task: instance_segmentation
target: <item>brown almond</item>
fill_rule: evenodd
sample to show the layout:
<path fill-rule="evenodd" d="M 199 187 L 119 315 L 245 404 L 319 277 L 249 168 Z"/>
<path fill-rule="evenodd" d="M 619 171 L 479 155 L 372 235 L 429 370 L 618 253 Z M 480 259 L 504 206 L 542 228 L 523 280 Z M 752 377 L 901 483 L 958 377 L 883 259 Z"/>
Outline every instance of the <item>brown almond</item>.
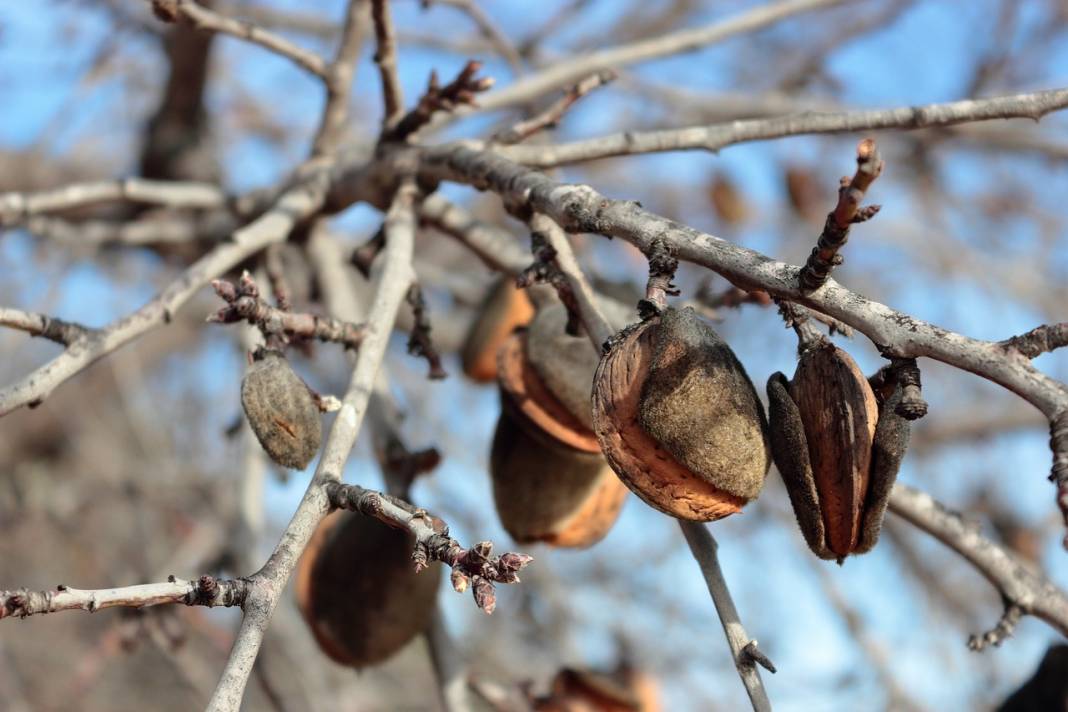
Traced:
<path fill-rule="evenodd" d="M 506 277 L 499 280 L 490 291 L 466 337 L 461 355 L 463 371 L 472 380 L 482 383 L 492 382 L 497 376 L 497 351 L 514 329 L 530 322 L 534 315 L 534 308 L 526 292 L 516 287 L 514 279 Z"/>
<path fill-rule="evenodd" d="M 542 542 L 561 547 L 581 548 L 590 546 L 603 538 L 614 524 L 625 501 L 627 490 L 607 465 L 600 453 L 582 452 L 562 444 L 535 428 L 523 424 L 522 415 L 505 406 L 498 422 L 491 452 L 490 467 L 496 508 L 504 528 L 519 543 Z"/>
<path fill-rule="evenodd" d="M 437 564 L 416 574 L 411 558 L 414 543 L 407 532 L 391 528 L 372 518 L 350 512 L 338 511 L 328 516 L 317 529 L 299 563 L 295 578 L 295 591 L 299 609 L 324 653 L 338 663 L 358 668 L 382 662 L 392 656 L 430 624 L 442 569 Z"/>
<path fill-rule="evenodd" d="M 600 362 L 594 383 L 593 404 L 595 431 L 608 462 L 629 488 L 650 505 L 678 518 L 709 522 L 738 512 L 747 501 L 758 496 L 771 463 L 763 408 L 749 378 L 729 347 L 690 309 L 668 309 L 661 314 L 622 332 Z"/>
<path fill-rule="evenodd" d="M 257 353 L 242 382 L 241 394 L 242 406 L 251 427 L 262 447 L 276 463 L 292 469 L 304 469 L 318 452 L 321 441 L 321 423 L 320 412 L 307 386 L 293 370 L 283 355 L 275 350 L 261 349 Z"/>
<path fill-rule="evenodd" d="M 550 391 L 532 365 L 527 355 L 528 337 L 527 332 L 518 332 L 507 339 L 498 353 L 498 378 L 503 398 L 525 418 L 557 441 L 582 452 L 600 453 L 600 446 L 594 433 Z"/>
<path fill-rule="evenodd" d="M 801 357 L 793 380 L 790 385 L 790 394 L 797 405 L 807 442 L 814 481 L 819 498 L 828 548 L 838 556 L 846 556 L 856 548 L 861 532 L 862 513 L 869 484 L 872 445 L 879 416 L 878 403 L 867 380 L 855 362 L 846 352 L 828 342 L 805 352 Z"/>

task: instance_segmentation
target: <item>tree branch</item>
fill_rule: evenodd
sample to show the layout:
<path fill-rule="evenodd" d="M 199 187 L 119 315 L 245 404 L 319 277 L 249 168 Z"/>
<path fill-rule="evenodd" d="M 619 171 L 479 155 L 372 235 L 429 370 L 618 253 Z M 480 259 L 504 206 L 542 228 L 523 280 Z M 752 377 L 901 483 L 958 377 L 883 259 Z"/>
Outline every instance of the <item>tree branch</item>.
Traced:
<path fill-rule="evenodd" d="M 346 11 L 344 25 L 337 53 L 334 60 L 327 69 L 324 77 L 327 93 L 326 103 L 322 113 L 319 129 L 313 141 L 312 156 L 325 156 L 335 151 L 340 143 L 348 116 L 349 104 L 356 66 L 362 46 L 366 4 L 365 0 L 349 0 Z"/>
<path fill-rule="evenodd" d="M 362 424 L 377 373 L 384 356 L 399 307 L 414 277 L 411 264 L 415 229 L 414 207 L 415 187 L 404 183 L 397 193 L 385 220 L 387 245 L 375 267 L 380 267 L 366 336 L 360 350 L 343 404 L 331 429 L 324 452 L 309 487 L 269 560 L 252 578 L 253 585 L 244 609 L 244 617 L 225 669 L 208 706 L 209 712 L 235 712 L 239 709 L 244 690 L 268 625 L 284 586 L 319 522 L 331 510 L 326 485 L 341 481 L 341 473 Z"/>
<path fill-rule="evenodd" d="M 756 641 L 749 637 L 741 622 L 718 561 L 718 545 L 705 525 L 701 523 L 679 520 L 679 524 L 694 557 L 698 561 L 707 586 L 724 629 L 736 668 L 749 696 L 753 709 L 757 712 L 770 712 L 771 706 L 758 669 L 757 663 L 774 673 L 776 669 L 756 646 Z"/>
<path fill-rule="evenodd" d="M 63 345 L 68 346 L 80 339 L 88 338 L 98 331 L 76 323 L 37 313 L 25 312 L 17 309 L 0 307 L 0 325 L 26 332 L 35 337 L 41 337 Z"/>
<path fill-rule="evenodd" d="M 83 590 L 61 585 L 53 590 L 39 591 L 19 590 L 0 591 L 0 619 L 11 617 L 24 617 L 70 610 L 83 610 L 91 613 L 107 608 L 117 607 L 140 608 L 164 604 L 181 603 L 189 606 L 228 607 L 244 605 L 249 583 L 246 579 L 224 580 L 205 575 L 196 580 L 188 581 L 170 577 L 166 583 L 155 583 L 108 589 Z"/>
<path fill-rule="evenodd" d="M 0 228 L 8 228 L 23 224 L 33 216 L 120 201 L 140 204 L 165 206 L 177 209 L 208 209 L 225 207 L 229 198 L 219 187 L 212 184 L 192 182 L 157 181 L 138 178 L 71 184 L 61 188 L 32 192 L 16 192 L 0 193 Z"/>
<path fill-rule="evenodd" d="M 343 344 L 348 348 L 359 348 L 365 336 L 365 326 L 343 321 L 329 317 L 306 313 L 294 313 L 272 306 L 260 297 L 254 282 L 246 271 L 238 287 L 224 280 L 213 280 L 212 285 L 217 295 L 227 302 L 227 306 L 206 317 L 209 323 L 234 323 L 245 321 L 258 327 L 264 335 L 282 336 L 286 341 L 290 337 L 312 339 Z"/>
<path fill-rule="evenodd" d="M 901 484 L 895 484 L 888 506 L 891 511 L 956 551 L 970 563 L 1000 592 L 1008 607 L 1014 606 L 1024 613 L 1040 618 L 1062 634 L 1068 636 L 1068 596 L 1043 575 L 1034 571 L 1006 549 L 983 537 L 976 526 L 969 524 L 957 513 L 946 508 L 927 494 Z"/>
<path fill-rule="evenodd" d="M 484 110 L 500 109 L 525 103 L 600 70 L 617 68 L 661 57 L 688 52 L 717 43 L 734 36 L 756 31 L 796 14 L 841 4 L 844 0 L 785 0 L 753 8 L 748 11 L 701 28 L 683 30 L 673 33 L 624 45 L 600 50 L 581 56 L 564 59 L 501 90 L 487 96 L 480 104 Z"/>
<path fill-rule="evenodd" d="M 603 69 L 583 79 L 567 89 L 563 96 L 538 115 L 517 123 L 508 129 L 500 132 L 493 137 L 494 142 L 504 144 L 517 144 L 544 129 L 554 127 L 568 110 L 582 97 L 616 79 L 616 75 L 612 70 Z"/>
<path fill-rule="evenodd" d="M 452 582 L 455 589 L 462 593 L 470 586 L 477 605 L 488 614 L 493 612 L 496 603 L 493 583 L 515 583 L 519 581 L 518 572 L 532 561 L 532 557 L 524 554 L 510 553 L 491 557 L 493 545 L 487 541 L 481 542 L 470 548 L 465 548 L 449 536 L 448 526 L 441 520 L 398 498 L 365 489 L 357 485 L 346 485 L 334 482 L 327 485 L 327 493 L 333 506 L 371 516 L 392 527 L 409 531 L 416 541 L 412 557 L 417 573 L 434 561 L 440 561 L 452 569 Z"/>
<path fill-rule="evenodd" d="M 57 387 L 90 364 L 147 332 L 169 321 L 174 313 L 203 285 L 269 245 L 284 240 L 296 223 L 316 211 L 321 206 L 325 192 L 325 181 L 309 179 L 284 193 L 275 206 L 251 223 L 235 232 L 231 241 L 221 244 L 195 262 L 155 298 L 136 311 L 71 343 L 65 351 L 18 382 L 0 390 L 0 417 L 22 406 L 38 404 Z"/>
<path fill-rule="evenodd" d="M 398 75 L 397 68 L 394 30 L 388 0 L 372 0 L 372 15 L 377 47 L 374 58 L 379 70 L 382 88 L 384 112 L 383 117 L 383 127 L 391 128 L 400 118 L 404 107 L 403 94 Z"/>
<path fill-rule="evenodd" d="M 806 263 L 799 274 L 799 281 L 806 290 L 813 290 L 825 283 L 834 267 L 843 262 L 838 250 L 847 242 L 851 225 L 868 220 L 878 212 L 880 206 L 876 205 L 859 208 L 868 188 L 881 173 L 884 165 L 873 139 L 861 140 L 857 148 L 857 168 L 853 178 L 843 177 L 840 187 L 837 205 L 828 215 L 822 232 Z"/>
<path fill-rule="evenodd" d="M 545 168 L 611 157 L 670 151 L 693 150 L 715 151 L 734 144 L 809 134 L 829 134 L 886 129 L 909 130 L 997 119 L 1026 118 L 1036 120 L 1051 112 L 1068 107 L 1068 88 L 1022 94 L 901 108 L 820 113 L 807 112 L 780 117 L 733 121 L 708 125 L 651 131 L 629 131 L 591 139 L 546 146 L 508 146 L 495 149 L 501 155 L 528 166 Z M 495 95 L 490 93 L 481 104 L 485 107 Z"/>
<path fill-rule="evenodd" d="M 252 23 L 231 18 L 209 9 L 192 0 L 149 0 L 154 12 L 159 19 L 166 22 L 182 20 L 204 30 L 225 34 L 260 46 L 290 60 L 303 69 L 323 79 L 328 80 L 326 63 L 321 57 L 292 43 L 284 38 L 268 31 Z"/>

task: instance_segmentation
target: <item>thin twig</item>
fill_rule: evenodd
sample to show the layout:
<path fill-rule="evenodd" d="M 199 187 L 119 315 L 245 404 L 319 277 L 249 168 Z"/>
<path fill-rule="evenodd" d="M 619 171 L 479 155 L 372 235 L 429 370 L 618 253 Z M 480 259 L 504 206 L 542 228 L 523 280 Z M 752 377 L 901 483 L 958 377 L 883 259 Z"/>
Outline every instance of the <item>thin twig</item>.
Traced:
<path fill-rule="evenodd" d="M 71 184 L 60 188 L 33 192 L 16 192 L 0 193 L 0 227 L 12 227 L 24 223 L 33 216 L 121 201 L 137 204 L 158 205 L 178 209 L 208 209 L 225 207 L 229 198 L 218 186 L 206 183 L 158 181 L 136 178 Z"/>
<path fill-rule="evenodd" d="M 522 60 L 518 52 L 505 35 L 499 30 L 485 11 L 473 0 L 423 0 L 425 7 L 433 4 L 446 5 L 456 8 L 467 14 L 476 25 L 483 36 L 499 55 L 506 60 L 514 74 L 518 76 L 523 71 Z"/>
<path fill-rule="evenodd" d="M 492 110 L 523 104 L 602 69 L 612 69 L 665 56 L 685 53 L 720 42 L 731 37 L 755 31 L 797 14 L 841 4 L 844 0 L 785 0 L 754 8 L 738 15 L 718 21 L 704 27 L 684 30 L 668 34 L 561 60 L 487 97 L 481 104 L 484 109 Z"/>
<path fill-rule="evenodd" d="M 95 361 L 151 330 L 170 321 L 174 313 L 206 283 L 269 245 L 284 240 L 296 223 L 321 207 L 325 190 L 324 181 L 308 180 L 289 189 L 273 207 L 253 222 L 234 233 L 231 241 L 219 245 L 191 265 L 155 298 L 136 311 L 70 344 L 66 350 L 16 383 L 0 390 L 0 417 L 22 406 L 38 404 L 57 387 Z"/>
<path fill-rule="evenodd" d="M 861 208 L 860 204 L 869 186 L 882 172 L 884 165 L 873 139 L 861 140 L 857 147 L 856 171 L 852 179 L 845 177 L 841 180 L 837 205 L 827 216 L 822 232 L 806 263 L 799 274 L 799 282 L 805 290 L 814 290 L 824 284 L 835 266 L 843 262 L 839 250 L 847 242 L 851 226 L 855 223 L 866 221 L 875 215 L 881 207 L 877 205 Z"/>
<path fill-rule="evenodd" d="M 377 45 L 374 60 L 378 67 L 381 81 L 384 108 L 383 121 L 384 127 L 391 128 L 400 118 L 404 107 L 403 95 L 398 75 L 394 31 L 388 0 L 372 0 L 372 15 Z"/>
<path fill-rule="evenodd" d="M 25 589 L 0 591 L 0 618 L 27 616 L 72 610 L 83 610 L 91 613 L 107 608 L 117 607 L 140 608 L 157 605 L 179 603 L 192 606 L 242 606 L 250 586 L 246 579 L 225 580 L 207 576 L 194 580 L 183 580 L 172 577 L 166 582 L 107 589 L 85 590 L 62 586 L 47 591 L 30 591 Z"/>
<path fill-rule="evenodd" d="M 1005 347 L 1014 349 L 1028 358 L 1033 359 L 1040 355 L 1068 345 L 1068 322 L 1061 322 L 1056 324 L 1042 325 L 1021 335 L 1014 336 L 1002 342 Z"/>
<path fill-rule="evenodd" d="M 325 79 L 327 94 L 326 104 L 323 110 L 319 128 L 313 141 L 312 156 L 325 156 L 334 152 L 340 143 L 348 117 L 349 104 L 356 66 L 362 46 L 366 4 L 365 0 L 349 0 L 346 11 L 344 24 L 338 49 L 334 60 L 327 69 Z"/>
<path fill-rule="evenodd" d="M 748 647 L 756 648 L 756 641 L 749 637 L 741 622 L 718 561 L 718 545 L 705 525 L 701 523 L 679 520 L 680 526 L 694 557 L 698 561 L 707 586 L 724 629 L 736 668 L 749 696 L 753 709 L 757 712 L 771 711 L 771 706 L 757 666 L 758 662 L 772 672 L 776 671 L 764 655 L 745 652 Z"/>
<path fill-rule="evenodd" d="M 81 339 L 85 339 L 94 334 L 97 330 L 75 323 L 42 314 L 22 311 L 17 309 L 0 307 L 0 325 L 25 332 L 32 336 L 44 338 L 63 345 L 68 346 Z"/>
<path fill-rule="evenodd" d="M 158 18 L 164 21 L 171 22 L 182 20 L 202 29 L 225 34 L 259 45 L 270 51 L 288 59 L 309 72 L 327 80 L 327 69 L 326 64 L 321 57 L 292 43 L 284 38 L 268 31 L 252 23 L 231 18 L 214 11 L 192 0 L 148 0 Z"/>
<path fill-rule="evenodd" d="M 579 315 L 596 350 L 599 354 L 603 344 L 611 338 L 615 331 L 596 304 L 594 291 L 583 274 L 564 231 L 550 218 L 541 214 L 534 214 L 530 221 L 531 229 L 543 236 L 555 253 L 555 262 L 568 286 Z"/>
<path fill-rule="evenodd" d="M 501 131 L 492 138 L 494 142 L 506 145 L 520 143 L 543 129 L 555 127 L 563 116 L 578 100 L 598 88 L 616 79 L 616 75 L 612 70 L 604 69 L 589 76 L 567 89 L 564 95 L 538 115 L 517 123 L 508 129 Z"/>
<path fill-rule="evenodd" d="M 533 560 L 530 556 L 511 552 L 492 557 L 492 542 L 483 541 L 468 549 L 450 537 L 447 525 L 441 520 L 399 498 L 365 489 L 357 485 L 346 485 L 335 482 L 327 484 L 327 493 L 333 506 L 371 516 L 390 526 L 408 531 L 414 538 L 415 546 L 412 557 L 417 573 L 435 561 L 439 561 L 452 568 L 452 582 L 455 589 L 461 593 L 470 588 L 478 607 L 488 614 L 493 612 L 496 604 L 494 583 L 515 583 L 519 581 L 518 572 Z"/>
<path fill-rule="evenodd" d="M 437 112 L 453 112 L 460 106 L 476 106 L 476 95 L 489 89 L 493 84 L 493 78 L 476 76 L 483 66 L 479 61 L 469 60 L 461 69 L 453 80 L 444 86 L 439 85 L 436 71 L 431 72 L 426 89 L 414 108 L 392 123 L 382 134 L 382 141 L 403 141 L 412 139 L 422 128 L 428 124 Z"/>
<path fill-rule="evenodd" d="M 629 131 L 591 139 L 546 146 L 509 146 L 496 149 L 501 155 L 528 166 L 545 168 L 611 157 L 670 151 L 693 150 L 716 151 L 735 144 L 801 135 L 845 133 L 876 130 L 910 130 L 997 119 L 1024 118 L 1036 120 L 1048 113 L 1068 107 L 1068 88 L 1022 94 L 901 108 L 818 113 L 808 112 L 778 117 L 724 122 L 709 125 L 650 131 Z M 480 102 L 485 108 L 496 94 L 490 94 Z"/>
<path fill-rule="evenodd" d="M 238 323 L 244 321 L 257 326 L 266 337 L 282 337 L 283 343 L 293 337 L 339 343 L 349 348 L 358 348 L 366 336 L 366 327 L 362 324 L 354 324 L 329 317 L 306 313 L 296 313 L 273 307 L 260 297 L 254 281 L 246 272 L 237 286 L 224 280 L 213 280 L 212 285 L 217 295 L 227 302 L 226 306 L 206 318 L 209 323 Z"/>

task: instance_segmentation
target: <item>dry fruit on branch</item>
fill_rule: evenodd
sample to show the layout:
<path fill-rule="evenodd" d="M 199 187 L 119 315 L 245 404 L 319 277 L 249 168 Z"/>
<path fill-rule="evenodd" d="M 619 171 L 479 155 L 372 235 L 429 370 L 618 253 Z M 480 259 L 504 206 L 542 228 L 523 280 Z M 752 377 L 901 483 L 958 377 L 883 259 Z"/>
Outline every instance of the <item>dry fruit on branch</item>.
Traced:
<path fill-rule="evenodd" d="M 514 333 L 499 351 L 498 379 L 501 392 L 502 410 L 493 439 L 490 464 L 496 508 L 506 530 L 519 543 L 540 541 L 562 547 L 587 547 L 602 539 L 617 519 L 626 497 L 626 490 L 606 464 L 591 426 L 589 392 L 598 358 L 595 349 L 584 336 L 570 337 L 565 332 L 567 313 L 562 304 L 554 303 L 541 308 L 528 330 Z"/>
<path fill-rule="evenodd" d="M 499 280 L 488 294 L 469 330 L 464 343 L 461 356 L 463 372 L 472 380 L 481 383 L 493 382 L 497 375 L 497 352 L 515 328 L 526 325 L 534 315 L 534 308 L 525 290 L 520 290 L 515 284 L 515 280 L 508 276 Z"/>
<path fill-rule="evenodd" d="M 594 428 L 600 445 L 613 469 L 632 491 L 653 507 L 678 518 L 708 522 L 737 512 L 761 491 L 771 460 L 764 411 L 751 380 L 729 347 L 691 308 L 668 309 L 618 334 L 601 360 L 595 376 L 593 395 Z"/>
<path fill-rule="evenodd" d="M 392 528 L 373 518 L 338 510 L 328 516 L 317 529 L 300 561 L 295 577 L 295 590 L 298 606 L 321 649 L 335 662 L 358 668 L 376 664 L 389 658 L 429 625 L 435 609 L 435 599 L 441 577 L 441 566 L 434 565 L 416 574 L 412 560 L 413 540 L 408 532 Z"/>
<path fill-rule="evenodd" d="M 867 552 L 875 546 L 882 525 L 888 498 L 909 440 L 909 423 L 894 412 L 903 390 L 898 385 L 881 403 L 854 361 L 847 353 L 825 340 L 803 351 L 792 382 L 779 372 L 772 375 L 768 383 L 772 452 L 788 491 L 792 505 L 808 546 L 819 558 L 843 560 L 847 555 Z"/>
<path fill-rule="evenodd" d="M 321 426 L 320 411 L 309 388 L 293 370 L 282 353 L 273 349 L 259 348 L 253 355 L 253 361 L 242 382 L 241 394 L 242 406 L 251 427 L 263 448 L 276 463 L 292 469 L 304 469 L 318 452 L 321 441 Z"/>
<path fill-rule="evenodd" d="M 553 680 L 550 695 L 532 701 L 535 712 L 656 712 L 660 710 L 658 686 L 654 679 L 639 670 L 626 666 L 611 673 L 565 668 L 558 672 Z"/>

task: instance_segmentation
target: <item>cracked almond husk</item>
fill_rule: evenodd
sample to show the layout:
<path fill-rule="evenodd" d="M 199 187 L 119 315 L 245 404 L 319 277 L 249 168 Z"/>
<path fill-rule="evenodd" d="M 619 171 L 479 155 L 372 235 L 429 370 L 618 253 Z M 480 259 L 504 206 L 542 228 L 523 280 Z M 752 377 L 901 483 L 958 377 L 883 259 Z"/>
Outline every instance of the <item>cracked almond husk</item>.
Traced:
<path fill-rule="evenodd" d="M 652 677 L 628 665 L 624 665 L 611 673 L 589 670 L 565 668 L 558 672 L 552 682 L 550 695 L 533 701 L 536 712 L 656 712 L 660 710 L 658 686 Z"/>
<path fill-rule="evenodd" d="M 497 376 L 497 351 L 515 328 L 526 325 L 534 317 L 534 308 L 526 292 L 516 287 L 514 279 L 506 277 L 499 280 L 490 291 L 466 337 L 461 354 L 463 372 L 472 380 L 481 383 L 492 382 Z"/>
<path fill-rule="evenodd" d="M 495 503 L 502 524 L 517 543 L 543 542 L 560 547 L 587 548 L 604 537 L 614 524 L 626 499 L 627 490 L 607 466 L 594 433 L 589 429 L 589 399 L 575 394 L 588 393 L 597 359 L 595 350 L 585 337 L 569 337 L 562 331 L 567 316 L 554 313 L 559 304 L 539 311 L 529 330 L 516 332 L 499 351 L 498 375 L 502 407 L 492 445 L 490 467 Z M 547 343 L 535 345 L 530 339 L 539 337 Z M 538 351 L 538 364 L 534 365 L 531 351 Z M 572 407 L 561 401 L 561 394 Z"/>
<path fill-rule="evenodd" d="M 319 525 L 299 563 L 295 578 L 295 593 L 299 609 L 317 642 L 326 655 L 338 663 L 357 668 L 373 665 L 390 658 L 430 624 L 435 608 L 435 600 L 441 577 L 441 566 L 434 565 L 416 574 L 412 561 L 413 539 L 408 532 L 392 528 L 370 517 L 346 511 L 338 511 L 331 514 Z"/>
<path fill-rule="evenodd" d="M 242 406 L 251 427 L 262 447 L 275 462 L 287 468 L 302 470 L 309 464 L 319 450 L 321 439 L 321 421 L 319 409 L 308 387 L 293 370 L 284 356 L 279 351 L 271 349 L 258 349 L 242 382 L 241 395 Z"/>
<path fill-rule="evenodd" d="M 845 351 L 825 341 L 803 351 L 792 382 L 779 373 L 773 374 L 768 383 L 773 454 L 804 536 L 811 550 L 822 558 L 843 560 L 847 555 L 868 552 L 877 542 L 890 492 L 908 442 L 909 424 L 894 412 L 902 391 L 897 385 L 882 403 L 857 365 Z"/>
<path fill-rule="evenodd" d="M 496 510 L 506 531 L 518 543 L 542 542 L 558 547 L 581 548 L 590 546 L 603 538 L 615 523 L 628 492 L 609 467 L 600 453 L 584 452 L 563 444 L 535 428 L 522 424 L 522 416 L 506 408 L 499 418 L 494 436 L 490 461 Z"/>
<path fill-rule="evenodd" d="M 712 521 L 738 512 L 761 491 L 771 461 L 764 410 L 746 372 L 729 347 L 691 308 L 668 309 L 618 334 L 598 365 L 593 392 L 593 415 L 596 434 L 609 463 L 626 485 L 649 505 L 675 517 L 696 521 Z"/>

